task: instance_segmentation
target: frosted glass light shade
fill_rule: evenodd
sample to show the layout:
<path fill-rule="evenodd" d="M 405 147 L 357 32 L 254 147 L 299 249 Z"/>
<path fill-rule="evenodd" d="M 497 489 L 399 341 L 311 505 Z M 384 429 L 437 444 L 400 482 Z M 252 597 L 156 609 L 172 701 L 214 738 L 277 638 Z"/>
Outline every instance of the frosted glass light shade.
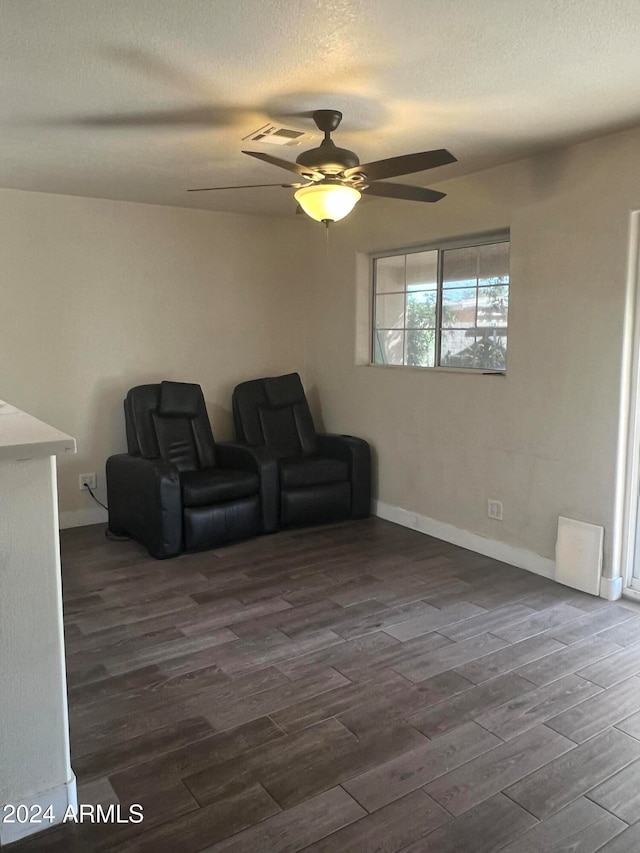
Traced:
<path fill-rule="evenodd" d="M 321 183 L 304 187 L 296 191 L 294 196 L 304 212 L 314 220 L 322 222 L 332 222 L 340 220 L 349 214 L 361 197 L 361 193 L 353 187 L 338 184 Z"/>

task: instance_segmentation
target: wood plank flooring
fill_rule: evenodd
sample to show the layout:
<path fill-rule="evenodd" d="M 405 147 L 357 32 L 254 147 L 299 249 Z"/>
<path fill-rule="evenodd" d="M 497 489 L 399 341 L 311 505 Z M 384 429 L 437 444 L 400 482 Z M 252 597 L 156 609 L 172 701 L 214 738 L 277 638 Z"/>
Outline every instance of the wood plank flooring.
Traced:
<path fill-rule="evenodd" d="M 298 853 L 417 853 L 582 851 L 640 851 L 640 607 L 610 603 L 373 517 L 365 521 L 282 533 L 208 552 L 155 562 L 136 543 L 107 541 L 101 525 L 62 533 L 64 602 L 72 755 L 81 803 L 119 806 L 124 817 L 134 802 L 145 809 L 142 824 L 66 824 L 14 845 L 15 853 Z"/>

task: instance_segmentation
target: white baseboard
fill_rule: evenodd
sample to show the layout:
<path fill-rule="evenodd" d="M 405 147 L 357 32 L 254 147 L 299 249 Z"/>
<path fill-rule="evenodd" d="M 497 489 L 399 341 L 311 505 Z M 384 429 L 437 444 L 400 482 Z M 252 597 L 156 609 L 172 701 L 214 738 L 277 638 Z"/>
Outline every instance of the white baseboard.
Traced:
<path fill-rule="evenodd" d="M 483 555 L 548 578 L 553 579 L 555 567 L 554 561 L 524 549 L 465 530 L 443 522 L 378 501 L 373 501 L 373 513 L 379 517 L 456 545 Z"/>
<path fill-rule="evenodd" d="M 108 515 L 107 511 L 98 506 L 85 509 L 61 511 L 59 514 L 59 525 L 60 529 L 64 529 L 102 523 L 106 523 L 108 519 Z"/>
<path fill-rule="evenodd" d="M 610 578 L 602 576 L 600 582 L 600 596 L 611 601 L 620 599 L 622 595 L 623 583 L 622 577 Z"/>
<path fill-rule="evenodd" d="M 0 845 L 6 845 L 61 823 L 69 805 L 77 810 L 77 793 L 75 776 L 72 775 L 71 779 L 57 787 L 41 793 L 12 801 L 11 805 L 17 806 L 22 805 L 26 806 L 30 815 L 36 814 L 38 806 L 43 814 L 50 805 L 54 816 L 51 822 L 45 819 L 40 823 L 27 822 L 23 823 L 4 823 L 2 818 L 7 816 L 3 813 L 0 817 Z"/>
<path fill-rule="evenodd" d="M 378 501 L 373 501 L 373 514 L 379 517 L 456 545 L 461 547 L 553 580 L 555 576 L 555 562 L 530 551 L 479 535 L 429 517 Z M 599 596 L 609 600 L 616 600 L 621 597 L 623 584 L 621 577 L 613 578 L 601 577 Z"/>

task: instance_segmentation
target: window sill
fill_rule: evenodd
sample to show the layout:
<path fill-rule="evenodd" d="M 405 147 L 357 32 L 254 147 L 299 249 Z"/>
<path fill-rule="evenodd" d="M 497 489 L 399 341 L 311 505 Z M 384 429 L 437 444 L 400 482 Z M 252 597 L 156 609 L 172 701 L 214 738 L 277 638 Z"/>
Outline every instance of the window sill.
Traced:
<path fill-rule="evenodd" d="M 426 373 L 437 373 L 460 374 L 482 376 L 497 376 L 506 377 L 506 371 L 477 369 L 472 368 L 438 367 L 424 367 L 397 365 L 387 365 L 368 363 L 357 366 L 372 368 L 379 370 L 406 371 Z"/>

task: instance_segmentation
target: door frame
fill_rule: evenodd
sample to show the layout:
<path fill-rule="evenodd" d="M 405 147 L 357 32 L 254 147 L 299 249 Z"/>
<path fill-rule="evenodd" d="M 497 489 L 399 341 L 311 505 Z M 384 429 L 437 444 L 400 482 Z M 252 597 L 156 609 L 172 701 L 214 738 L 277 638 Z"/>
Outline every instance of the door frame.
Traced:
<path fill-rule="evenodd" d="M 631 210 L 629 224 L 627 275 L 623 327 L 623 343 L 621 357 L 621 371 L 617 461 L 612 566 L 619 569 L 621 585 L 629 597 L 640 597 L 640 580 L 635 591 L 632 587 L 638 514 L 640 507 L 639 493 L 640 489 L 640 258 L 640 210 Z"/>

